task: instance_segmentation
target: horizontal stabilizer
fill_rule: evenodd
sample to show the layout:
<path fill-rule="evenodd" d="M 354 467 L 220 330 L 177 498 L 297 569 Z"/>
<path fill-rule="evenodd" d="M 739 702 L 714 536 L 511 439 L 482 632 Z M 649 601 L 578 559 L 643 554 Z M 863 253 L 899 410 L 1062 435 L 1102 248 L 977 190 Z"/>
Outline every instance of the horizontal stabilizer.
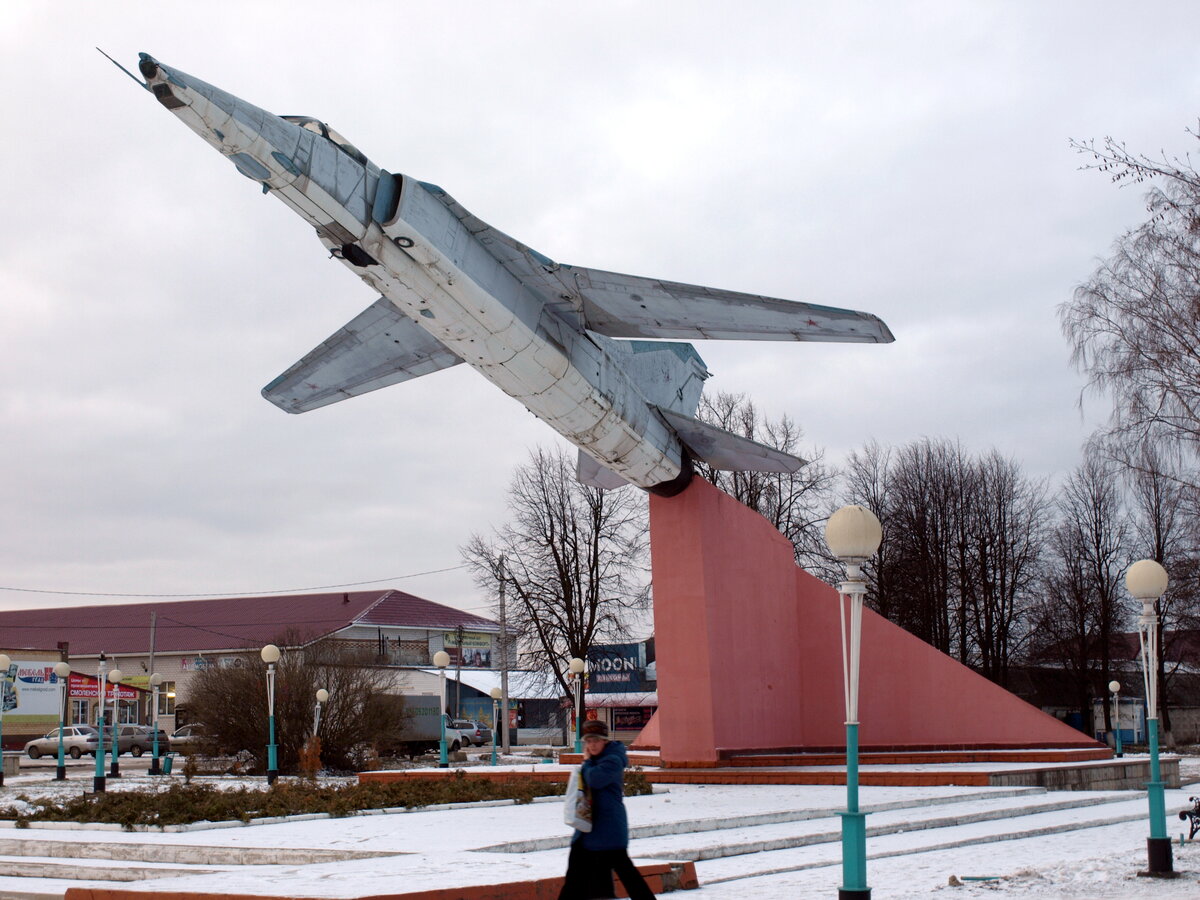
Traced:
<path fill-rule="evenodd" d="M 692 455 L 718 470 L 793 473 L 805 465 L 806 461 L 776 449 L 662 407 L 657 407 L 658 411 L 666 420 Z"/>
<path fill-rule="evenodd" d="M 628 481 L 613 471 L 603 466 L 585 452 L 580 449 L 578 457 L 576 478 L 579 482 L 586 485 L 607 490 L 613 490 L 629 485 Z"/>
<path fill-rule="evenodd" d="M 264 388 L 262 393 L 265 398 L 289 413 L 301 413 L 452 366 L 463 360 L 398 310 L 388 299 L 382 297 Z"/>

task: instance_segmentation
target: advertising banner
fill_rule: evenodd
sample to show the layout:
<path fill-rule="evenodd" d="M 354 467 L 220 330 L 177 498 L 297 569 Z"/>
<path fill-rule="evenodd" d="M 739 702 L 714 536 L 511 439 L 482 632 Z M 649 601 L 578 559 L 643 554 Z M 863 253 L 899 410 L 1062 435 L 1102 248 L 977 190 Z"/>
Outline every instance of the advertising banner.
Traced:
<path fill-rule="evenodd" d="M 446 651 L 451 659 L 450 668 L 460 667 L 465 668 L 492 668 L 492 652 L 490 648 L 480 649 L 473 649 L 465 646 L 461 651 L 462 658 L 460 664 L 459 659 L 460 650 L 456 647 L 448 647 Z"/>
<path fill-rule="evenodd" d="M 641 690 L 643 685 L 642 645 L 634 643 L 592 646 L 588 654 L 588 666 L 587 689 L 589 693 L 631 692 Z"/>
<path fill-rule="evenodd" d="M 491 635 L 484 633 L 464 632 L 462 643 L 463 649 L 491 649 Z M 456 632 L 445 632 L 443 638 L 443 643 L 447 651 L 458 646 L 458 636 Z"/>
<path fill-rule="evenodd" d="M 57 721 L 59 706 L 59 680 L 53 669 L 54 662 L 15 660 L 10 668 L 11 680 L 5 681 L 3 702 L 6 718 L 18 723 L 25 717 L 51 717 Z"/>

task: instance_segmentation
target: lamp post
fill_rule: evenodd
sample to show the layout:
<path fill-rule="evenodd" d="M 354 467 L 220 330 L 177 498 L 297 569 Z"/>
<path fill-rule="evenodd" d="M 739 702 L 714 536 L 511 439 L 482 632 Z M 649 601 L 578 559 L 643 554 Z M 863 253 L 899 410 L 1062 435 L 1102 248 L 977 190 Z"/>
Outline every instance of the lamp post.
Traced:
<path fill-rule="evenodd" d="M 841 632 L 845 702 L 847 811 L 842 814 L 843 885 L 839 890 L 839 900 L 869 900 L 871 892 L 866 879 L 865 816 L 860 810 L 858 799 L 858 704 L 862 604 L 866 587 L 861 567 L 878 549 L 883 537 L 879 519 L 865 507 L 852 505 L 841 508 L 830 517 L 825 530 L 826 542 L 832 553 L 846 567 L 846 579 L 840 584 L 838 610 Z"/>
<path fill-rule="evenodd" d="M 583 710 L 582 689 L 585 664 L 582 659 L 575 657 L 569 662 L 569 672 L 574 682 L 576 707 L 575 738 L 575 753 L 582 753 L 582 724 Z"/>
<path fill-rule="evenodd" d="M 440 702 L 439 713 L 440 729 L 439 752 L 439 768 L 448 768 L 448 761 L 446 739 L 446 701 L 445 670 L 450 662 L 449 654 L 443 650 L 434 654 L 433 660 L 434 664 L 439 670 L 439 696 Z"/>
<path fill-rule="evenodd" d="M 492 705 L 493 713 L 492 720 L 493 724 L 492 731 L 492 735 L 493 739 L 492 743 L 491 766 L 497 765 L 497 734 L 500 727 L 500 721 L 498 717 L 499 702 L 502 697 L 502 692 L 501 688 L 497 687 L 491 690 Z M 504 715 L 507 716 L 507 710 Z"/>
<path fill-rule="evenodd" d="M 102 793 L 106 791 L 105 770 L 105 752 L 104 735 L 105 723 L 104 710 L 106 679 L 106 661 L 105 654 L 101 651 L 97 666 L 97 686 L 98 690 L 97 725 L 99 732 L 96 751 L 93 789 L 95 793 Z"/>
<path fill-rule="evenodd" d="M 70 665 L 64 661 L 60 661 L 53 667 L 59 691 L 59 704 L 60 718 L 58 740 L 57 764 L 55 780 L 61 781 L 66 779 L 66 774 L 63 733 L 65 729 L 66 688 L 71 670 Z"/>
<path fill-rule="evenodd" d="M 6 654 L 0 654 L 0 787 L 4 784 L 3 766 L 2 762 L 3 754 L 3 718 L 8 696 L 8 671 L 12 664 L 11 658 Z"/>
<path fill-rule="evenodd" d="M 277 751 L 275 732 L 274 698 L 275 676 L 275 664 L 281 656 L 280 648 L 272 643 L 261 648 L 260 657 L 267 666 L 266 678 L 267 682 L 268 712 L 269 737 L 268 750 L 268 761 L 266 777 L 268 785 L 274 784 L 278 776 Z"/>
<path fill-rule="evenodd" d="M 1126 574 L 1126 587 L 1130 594 L 1143 605 L 1138 624 L 1147 708 L 1147 720 L 1150 755 L 1151 779 L 1147 784 L 1150 816 L 1150 836 L 1147 841 L 1149 867 L 1145 874 L 1155 877 L 1174 877 L 1171 843 L 1166 830 L 1164 787 L 1160 776 L 1157 715 L 1158 631 L 1157 601 L 1168 589 L 1168 576 L 1166 570 L 1155 560 L 1140 560 L 1131 565 Z"/>
<path fill-rule="evenodd" d="M 112 758 L 109 776 L 115 778 L 120 777 L 118 733 L 119 729 L 118 720 L 119 684 L 123 678 L 123 672 L 117 668 L 113 668 L 108 675 L 108 679 L 112 687 L 112 720 L 110 726 L 112 736 L 111 747 Z"/>
<path fill-rule="evenodd" d="M 1118 759 L 1123 757 L 1120 721 L 1119 693 L 1121 686 L 1118 681 L 1113 680 L 1108 685 L 1110 691 L 1112 695 L 1115 739 L 1115 755 Z"/>
<path fill-rule="evenodd" d="M 154 728 L 152 758 L 148 774 L 153 775 L 161 775 L 160 760 L 160 751 L 158 738 L 159 732 L 159 694 L 160 686 L 164 680 L 161 674 L 155 672 L 150 675 L 149 683 L 152 689 L 152 710 L 151 723 Z"/>
<path fill-rule="evenodd" d="M 328 690 L 323 688 L 317 690 L 315 696 L 316 701 L 315 704 L 313 728 L 313 735 L 316 736 L 318 731 L 322 706 L 330 697 Z"/>

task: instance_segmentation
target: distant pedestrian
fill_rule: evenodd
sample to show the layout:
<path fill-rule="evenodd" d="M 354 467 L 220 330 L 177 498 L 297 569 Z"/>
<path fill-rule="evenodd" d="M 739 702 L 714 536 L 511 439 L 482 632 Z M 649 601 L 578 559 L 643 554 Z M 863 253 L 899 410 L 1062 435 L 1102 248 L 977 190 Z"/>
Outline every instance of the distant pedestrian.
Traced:
<path fill-rule="evenodd" d="M 558 900 L 592 900 L 615 897 L 613 872 L 619 877 L 631 900 L 653 900 L 655 896 L 628 856 L 628 826 L 624 800 L 623 772 L 627 764 L 626 750 L 621 742 L 608 740 L 608 726 L 602 721 L 590 720 L 583 723 L 584 759 L 581 769 L 582 781 L 590 793 L 592 810 L 592 830 L 588 832 L 575 831 L 570 849 L 566 879 Z"/>

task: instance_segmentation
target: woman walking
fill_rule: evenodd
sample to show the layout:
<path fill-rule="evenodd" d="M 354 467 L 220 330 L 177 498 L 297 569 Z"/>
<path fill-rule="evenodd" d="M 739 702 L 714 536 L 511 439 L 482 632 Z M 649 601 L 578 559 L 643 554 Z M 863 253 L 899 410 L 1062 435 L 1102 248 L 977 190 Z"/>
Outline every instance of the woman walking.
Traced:
<path fill-rule="evenodd" d="M 584 760 L 581 769 L 583 783 L 590 793 L 593 825 L 591 832 L 575 831 L 571 844 L 566 879 L 558 900 L 595 900 L 599 898 L 614 898 L 613 872 L 617 874 L 631 900 L 653 900 L 655 896 L 628 856 L 628 826 L 624 800 L 623 772 L 627 764 L 626 750 L 621 742 L 608 740 L 608 729 L 604 722 L 589 720 L 583 724 Z"/>

